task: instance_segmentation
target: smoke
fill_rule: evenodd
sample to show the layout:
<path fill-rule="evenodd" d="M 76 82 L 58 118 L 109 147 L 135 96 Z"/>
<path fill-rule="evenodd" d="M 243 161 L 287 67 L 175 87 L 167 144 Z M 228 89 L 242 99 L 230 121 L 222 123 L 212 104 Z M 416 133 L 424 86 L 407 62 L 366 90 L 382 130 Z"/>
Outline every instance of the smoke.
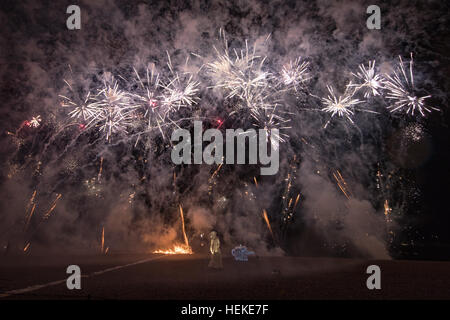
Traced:
<path fill-rule="evenodd" d="M 356 114 L 357 127 L 339 120 L 324 131 L 323 126 L 330 118 L 316 110 L 321 103 L 308 94 L 283 96 L 293 114 L 288 142 L 280 146 L 280 172 L 274 177 L 261 179 L 255 166 L 224 166 L 213 176 L 217 166 L 174 166 L 170 159 L 171 143 L 157 132 L 138 141 L 120 133 L 108 144 L 100 134 L 87 134 L 76 126 L 62 127 L 67 115 L 58 95 L 67 93 L 67 87 L 63 80 L 71 77 L 79 95 L 99 87 L 106 73 L 127 79 L 134 76 L 133 67 L 140 71 L 152 63 L 161 74 L 167 74 L 167 51 L 176 70 L 198 74 L 201 84 L 201 101 L 192 111 L 192 116 L 224 119 L 229 127 L 241 120 L 228 116 L 229 103 L 220 90 L 207 88 L 209 79 L 201 70 L 202 65 L 214 61 L 214 46 L 220 49 L 219 28 L 226 30 L 230 48 L 245 47 L 245 38 L 254 45 L 258 54 L 267 57 L 266 68 L 273 72 L 299 56 L 309 59 L 313 76 L 308 86 L 308 93 L 320 96 L 326 92 L 326 85 L 333 84 L 342 93 L 354 69 L 371 59 L 376 59 L 383 72 L 389 72 L 398 55 L 408 56 L 412 50 L 424 66 L 417 79 L 427 78 L 432 69 L 439 65 L 440 57 L 430 52 L 422 42 L 424 21 L 440 21 L 434 29 L 441 32 L 447 18 L 439 16 L 439 11 L 401 1 L 395 6 L 382 2 L 382 30 L 368 30 L 365 26 L 367 1 L 271 1 L 270 5 L 257 1 L 197 1 L 176 4 L 105 1 L 81 1 L 82 30 L 69 31 L 65 27 L 67 5 L 61 3 L 43 8 L 35 2 L 9 3 L 0 14 L 2 35 L 0 39 L 1 51 L 1 100 L 0 119 L 3 130 L 0 143 L 2 149 L 0 187 L 1 210 L 0 227 L 9 231 L 0 238 L 2 242 L 14 242 L 19 248 L 28 241 L 43 248 L 86 249 L 97 250 L 102 228 L 105 227 L 105 245 L 114 250 L 150 250 L 182 241 L 178 204 L 185 209 L 188 237 L 194 238 L 213 229 L 217 230 L 225 245 L 230 247 L 242 243 L 262 254 L 281 254 L 287 243 L 301 241 L 301 235 L 281 236 L 281 230 L 273 240 L 261 215 L 267 209 L 274 231 L 283 229 L 283 196 L 296 198 L 294 191 L 284 194 L 288 174 L 294 176 L 291 189 L 301 193 L 301 200 L 289 229 L 303 223 L 320 236 L 310 247 L 320 247 L 325 243 L 351 245 L 359 255 L 387 259 L 385 217 L 374 188 L 376 163 L 385 160 L 387 168 L 392 165 L 384 150 L 384 143 L 391 130 L 384 102 L 369 102 L 381 115 Z M 27 232 L 23 232 L 26 205 L 34 190 L 37 190 L 36 211 Z M 331 173 L 339 169 L 353 193 L 348 200 L 337 186 Z M 18 130 L 24 121 L 40 114 L 43 122 L 36 130 Z M 45 222 L 42 217 L 57 194 L 63 194 L 51 216 Z M 433 87 L 437 95 L 446 92 L 432 81 L 426 87 Z M 300 163 L 295 174 L 291 167 L 294 154 Z"/>

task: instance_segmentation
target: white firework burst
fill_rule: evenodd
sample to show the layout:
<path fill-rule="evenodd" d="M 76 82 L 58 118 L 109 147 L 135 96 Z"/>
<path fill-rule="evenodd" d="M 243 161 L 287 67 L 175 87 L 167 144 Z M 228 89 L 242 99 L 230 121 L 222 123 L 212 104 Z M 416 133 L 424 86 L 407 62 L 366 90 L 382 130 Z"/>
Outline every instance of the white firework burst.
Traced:
<path fill-rule="evenodd" d="M 342 117 L 348 120 L 353 124 L 354 124 L 352 117 L 354 113 L 354 109 L 356 105 L 364 102 L 358 99 L 354 99 L 353 94 L 355 93 L 349 93 L 347 90 L 343 95 L 337 96 L 334 92 L 333 87 L 327 86 L 329 93 L 327 97 L 322 98 L 322 103 L 326 106 L 320 110 L 331 114 L 331 119 L 325 124 L 324 128 L 326 128 L 331 120 L 335 116 Z"/>
<path fill-rule="evenodd" d="M 220 53 L 214 46 L 217 55 L 216 60 L 206 65 L 214 83 L 212 87 L 225 89 L 227 93 L 226 98 L 238 97 L 244 101 L 248 101 L 252 100 L 254 96 L 269 86 L 269 81 L 271 78 L 271 74 L 262 70 L 266 57 L 256 55 L 256 50 L 255 45 L 250 51 L 247 39 L 245 42 L 245 48 L 239 51 L 233 50 L 234 58 L 230 54 L 224 30 L 220 29 L 219 33 L 224 42 L 224 53 Z"/>
<path fill-rule="evenodd" d="M 98 126 L 100 130 L 106 133 L 106 140 L 110 140 L 112 134 L 121 132 L 123 133 L 127 133 L 127 127 L 131 125 L 135 116 L 134 112 L 137 106 L 132 103 L 132 101 L 126 92 L 119 89 L 117 81 L 111 78 L 111 81 L 104 81 L 104 88 L 99 91 L 95 98 L 97 101 L 92 104 L 92 106 L 95 110 L 95 114 L 90 118 L 87 127 L 90 128 Z"/>
<path fill-rule="evenodd" d="M 192 74 L 184 74 L 180 76 L 177 72 L 174 72 L 169 54 L 167 52 L 168 58 L 168 65 L 171 75 L 170 80 L 166 83 L 162 83 L 163 92 L 160 99 L 163 110 L 160 112 L 164 119 L 171 113 L 178 110 L 182 107 L 189 107 L 196 104 L 199 99 L 198 97 L 199 89 L 198 90 L 199 82 L 195 81 Z"/>
<path fill-rule="evenodd" d="M 281 79 L 282 83 L 286 86 L 291 87 L 297 92 L 298 88 L 302 87 L 311 77 L 308 69 L 309 67 L 309 62 L 303 60 L 300 56 L 295 61 L 291 61 L 288 65 L 283 66 L 281 74 Z"/>
<path fill-rule="evenodd" d="M 143 77 L 140 76 L 136 69 L 133 68 L 136 78 L 137 90 L 140 93 L 130 93 L 130 97 L 134 99 L 136 104 L 147 122 L 147 128 L 150 128 L 154 125 L 159 125 L 163 119 L 157 110 L 162 106 L 158 98 L 158 95 L 161 90 L 159 73 L 156 74 L 154 64 L 151 68 L 147 67 L 145 72 L 145 76 Z"/>
<path fill-rule="evenodd" d="M 88 92 L 83 100 L 78 103 L 74 102 L 71 98 L 61 95 L 58 96 L 64 99 L 61 105 L 64 107 L 70 107 L 74 108 L 68 113 L 70 117 L 86 121 L 91 118 L 94 117 L 97 111 L 96 104 L 94 103 L 90 103 L 90 101 L 94 101 L 90 95 L 90 92 Z"/>
<path fill-rule="evenodd" d="M 35 128 L 39 127 L 42 120 L 40 115 L 39 115 L 32 117 L 32 118 L 29 122 L 29 123 L 31 127 Z"/>
<path fill-rule="evenodd" d="M 76 94 L 72 86 L 68 81 L 64 79 L 69 91 L 67 95 L 59 95 L 60 98 L 62 98 L 61 105 L 63 107 L 68 107 L 73 109 L 68 113 L 70 118 L 74 118 L 79 120 L 86 121 L 91 118 L 95 115 L 97 111 L 94 99 L 89 91 L 84 98 L 81 98 L 79 94 Z"/>
<path fill-rule="evenodd" d="M 265 106 L 257 109 L 253 109 L 251 115 L 254 120 L 256 120 L 255 126 L 261 129 L 267 130 L 267 139 L 274 137 L 275 139 L 270 140 L 272 145 L 274 149 L 279 148 L 275 140 L 281 142 L 285 142 L 289 135 L 281 132 L 292 127 L 289 126 L 290 119 L 281 116 L 282 112 L 277 110 L 278 105 L 273 106 Z M 275 128 L 278 131 L 274 131 Z"/>
<path fill-rule="evenodd" d="M 360 90 L 364 90 L 364 98 L 367 98 L 380 95 L 382 90 L 384 86 L 384 79 L 380 74 L 376 73 L 375 66 L 375 60 L 369 62 L 368 68 L 363 64 L 358 65 L 360 71 L 356 73 L 351 74 L 358 79 L 359 83 L 355 84 L 350 84 L 349 87 L 354 87 L 356 91 Z"/>
<path fill-rule="evenodd" d="M 409 72 L 406 72 L 404 64 L 401 57 L 399 55 L 399 63 L 392 76 L 386 74 L 386 84 L 385 86 L 388 92 L 385 98 L 392 100 L 393 104 L 387 107 L 391 113 L 398 111 L 403 111 L 407 114 L 413 115 L 418 112 L 423 116 L 425 116 L 425 112 L 430 112 L 433 110 L 439 110 L 438 108 L 430 107 L 425 105 L 425 99 L 432 97 L 429 95 L 418 97 L 414 81 L 413 68 L 413 57 L 411 52 L 411 59 L 409 63 Z"/>

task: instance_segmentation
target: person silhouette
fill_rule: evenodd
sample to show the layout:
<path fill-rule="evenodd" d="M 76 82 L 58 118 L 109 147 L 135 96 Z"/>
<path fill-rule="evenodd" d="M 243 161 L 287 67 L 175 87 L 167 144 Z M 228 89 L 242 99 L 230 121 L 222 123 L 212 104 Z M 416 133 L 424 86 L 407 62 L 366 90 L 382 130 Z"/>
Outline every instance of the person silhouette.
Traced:
<path fill-rule="evenodd" d="M 220 241 L 215 231 L 210 232 L 210 255 L 211 253 L 210 260 L 208 266 L 209 267 L 215 269 L 222 269 L 223 267 L 222 262 L 222 258 L 220 246 Z"/>

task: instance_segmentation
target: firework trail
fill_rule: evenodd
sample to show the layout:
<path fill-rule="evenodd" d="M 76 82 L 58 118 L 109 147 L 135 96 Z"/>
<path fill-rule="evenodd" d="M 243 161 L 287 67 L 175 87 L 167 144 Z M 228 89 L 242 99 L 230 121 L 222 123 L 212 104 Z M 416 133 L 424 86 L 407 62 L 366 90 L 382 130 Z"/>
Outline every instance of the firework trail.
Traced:
<path fill-rule="evenodd" d="M 419 112 L 423 116 L 425 116 L 425 112 L 430 112 L 433 110 L 440 110 L 434 107 L 429 107 L 425 105 L 425 99 L 432 97 L 429 95 L 419 97 L 414 81 L 413 68 L 413 57 L 411 52 L 411 58 L 409 64 L 409 72 L 407 72 L 401 57 L 399 55 L 399 63 L 393 73 L 393 75 L 386 75 L 386 82 L 385 87 L 388 92 L 387 93 L 386 98 L 392 100 L 393 104 L 387 107 L 391 113 L 398 111 L 402 111 L 413 116 L 415 112 Z"/>
<path fill-rule="evenodd" d="M 99 183 L 102 175 L 103 167 L 103 157 L 100 158 L 100 162 L 99 171 L 97 176 L 97 180 Z"/>
<path fill-rule="evenodd" d="M 58 201 L 62 196 L 62 194 L 58 194 L 56 198 L 53 202 L 49 210 L 44 214 L 43 219 L 47 219 L 51 216 L 50 215 L 56 207 Z"/>
<path fill-rule="evenodd" d="M 105 235 L 104 231 L 104 227 L 102 227 L 101 242 L 101 252 L 103 255 L 104 251 L 104 242 L 105 244 L 104 239 L 104 233 Z"/>
<path fill-rule="evenodd" d="M 24 248 L 23 251 L 26 252 L 29 248 L 31 243 L 29 241 Z"/>
<path fill-rule="evenodd" d="M 271 235 L 273 240 L 275 241 L 274 235 L 270 224 L 266 210 L 264 208 L 263 213 L 263 217 L 266 223 Z"/>
<path fill-rule="evenodd" d="M 180 217 L 181 217 L 182 227 L 182 231 L 185 244 L 186 247 L 189 247 L 189 244 L 185 229 L 185 224 L 183 210 L 181 205 L 179 205 Z"/>
<path fill-rule="evenodd" d="M 27 217 L 26 220 L 24 231 L 26 231 L 27 230 L 32 217 L 36 207 L 36 204 L 33 204 L 33 205 L 30 212 Z"/>
<path fill-rule="evenodd" d="M 339 170 L 335 170 L 337 171 L 334 173 L 333 172 L 333 177 L 334 177 L 336 181 L 338 186 L 343 193 L 346 197 L 348 199 L 350 199 L 351 195 L 346 182 L 344 178 L 342 176 Z"/>

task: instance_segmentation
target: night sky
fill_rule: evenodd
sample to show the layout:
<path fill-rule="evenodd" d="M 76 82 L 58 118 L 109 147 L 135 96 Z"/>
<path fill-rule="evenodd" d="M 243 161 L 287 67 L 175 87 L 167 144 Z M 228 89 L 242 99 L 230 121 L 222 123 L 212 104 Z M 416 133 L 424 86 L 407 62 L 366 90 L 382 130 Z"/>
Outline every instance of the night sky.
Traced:
<path fill-rule="evenodd" d="M 448 259 L 450 250 L 450 216 L 448 212 L 450 147 L 448 100 L 450 64 L 449 5 L 446 1 L 206 1 L 105 1 L 2 1 L 0 8 L 0 122 L 0 241 L 21 248 L 28 243 L 39 252 L 66 250 L 92 250 L 98 242 L 103 227 L 111 250 L 151 250 L 181 241 L 178 207 L 181 203 L 186 214 L 187 232 L 193 243 L 210 230 L 217 230 L 226 247 L 242 243 L 264 254 L 322 255 Z M 137 89 L 134 68 L 143 75 L 147 66 L 153 63 L 163 79 L 170 77 L 168 54 L 176 71 L 192 74 L 199 84 L 198 103 L 171 115 L 184 128 L 192 131 L 192 118 L 202 118 L 205 129 L 217 127 L 218 119 L 224 122 L 220 129 L 258 127 L 237 98 L 227 98 L 226 90 L 211 87 L 219 80 L 204 66 L 218 58 L 213 46 L 224 52 L 218 30 L 225 30 L 229 51 L 245 48 L 245 40 L 261 57 L 266 56 L 262 70 L 276 77 L 282 68 L 300 56 L 309 62 L 310 80 L 299 90 L 291 90 L 281 94 L 272 88 L 269 104 L 279 100 L 289 119 L 288 139 L 280 145 L 280 171 L 274 176 L 259 177 L 259 165 L 226 165 L 214 176 L 217 165 L 173 165 L 170 160 L 172 126 L 146 133 L 136 142 L 140 126 L 134 124 L 106 139 L 97 126 L 85 128 L 86 123 L 68 115 L 71 109 L 61 106 L 61 96 L 70 94 L 66 81 L 73 85 L 75 97 L 98 93 L 107 78 L 114 76 L 121 90 L 134 93 Z M 425 104 L 437 108 L 424 116 L 388 111 L 390 102 L 384 95 L 368 99 L 360 106 L 378 113 L 356 112 L 350 121 L 322 112 L 322 98 L 328 95 L 327 84 L 342 94 L 360 65 L 375 59 L 377 73 L 391 75 L 401 56 L 407 67 L 413 53 L 416 95 L 431 95 Z M 81 30 L 68 30 L 66 9 L 71 3 L 81 7 Z M 366 7 L 376 3 L 381 9 L 381 30 L 368 30 Z M 338 171 L 342 174 L 351 193 L 350 200 L 343 195 L 333 175 Z M 286 211 L 283 196 L 295 199 L 299 193 L 300 201 L 297 207 Z M 263 208 L 267 210 L 275 234 L 272 238 L 262 217 Z M 36 189 L 35 210 L 26 227 L 30 198 Z M 392 209 L 390 223 L 386 222 L 383 205 L 387 198 Z M 41 121 L 35 129 L 26 123 L 39 114 Z M 377 186 L 377 170 L 383 174 L 384 192 Z M 55 209 L 48 218 L 44 216 L 55 202 Z M 293 185 L 287 189 L 287 175 Z"/>

